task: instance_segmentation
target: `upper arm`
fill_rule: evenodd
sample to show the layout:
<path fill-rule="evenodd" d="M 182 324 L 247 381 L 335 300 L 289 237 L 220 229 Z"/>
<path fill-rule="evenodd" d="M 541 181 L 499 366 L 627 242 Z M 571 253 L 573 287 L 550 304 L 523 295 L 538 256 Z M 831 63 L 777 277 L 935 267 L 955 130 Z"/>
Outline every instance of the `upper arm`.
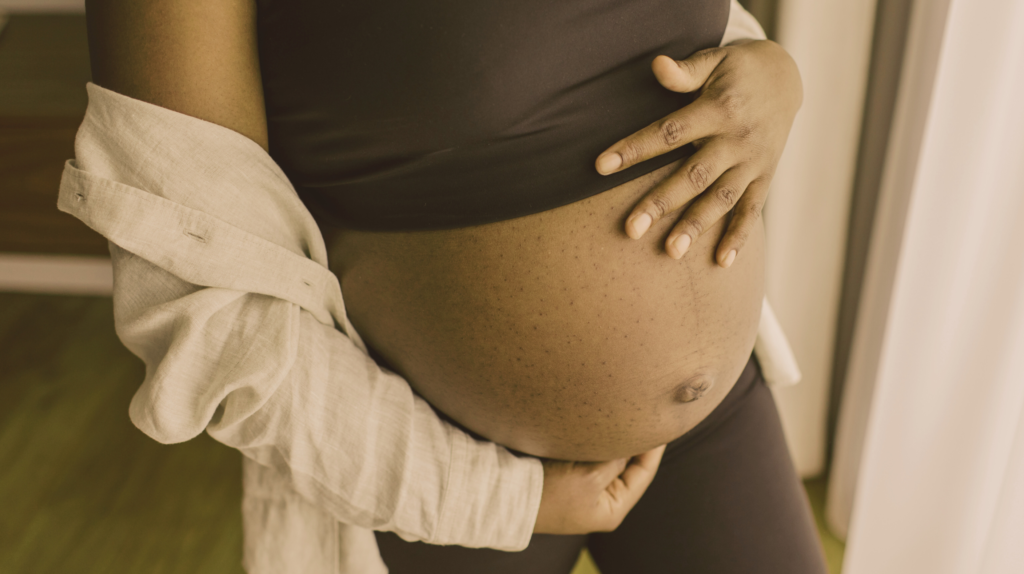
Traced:
<path fill-rule="evenodd" d="M 257 49 L 255 0 L 87 0 L 86 11 L 93 82 L 110 90 L 229 128 L 252 139 L 266 150 L 268 146 L 266 119 Z"/>

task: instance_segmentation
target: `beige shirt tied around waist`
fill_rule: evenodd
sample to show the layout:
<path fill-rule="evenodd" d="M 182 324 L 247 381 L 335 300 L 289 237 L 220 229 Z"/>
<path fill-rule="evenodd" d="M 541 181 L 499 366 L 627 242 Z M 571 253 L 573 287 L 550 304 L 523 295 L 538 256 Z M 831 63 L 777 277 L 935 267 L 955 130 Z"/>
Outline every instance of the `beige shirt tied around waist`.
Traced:
<path fill-rule="evenodd" d="M 479 441 L 440 419 L 401 377 L 375 364 L 347 317 L 338 280 L 328 269 L 324 239 L 283 172 L 258 144 L 231 130 L 88 84 L 89 107 L 76 139 L 76 159 L 66 163 L 57 205 L 108 238 L 113 263 L 115 327 L 123 344 L 146 363 L 146 377 L 131 403 L 130 418 L 145 433 L 161 443 L 185 442 L 203 432 L 244 453 L 245 568 L 251 573 L 385 573 L 372 530 L 389 530 L 408 540 L 515 551 L 528 545 L 541 498 L 543 471 L 538 459 L 516 456 L 495 443 Z M 755 349 L 769 385 L 786 385 L 800 379 L 786 339 L 765 300 Z M 723 44 L 742 38 L 764 38 L 756 22 L 734 2 Z"/>

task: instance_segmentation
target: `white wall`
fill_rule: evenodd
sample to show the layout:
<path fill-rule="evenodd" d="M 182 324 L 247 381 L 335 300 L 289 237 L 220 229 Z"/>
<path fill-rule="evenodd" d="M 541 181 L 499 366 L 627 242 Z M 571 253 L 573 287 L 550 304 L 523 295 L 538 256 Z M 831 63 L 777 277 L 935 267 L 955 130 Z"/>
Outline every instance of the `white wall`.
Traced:
<path fill-rule="evenodd" d="M 113 276 L 110 258 L 96 257 L 0 253 L 0 292 L 28 292 L 65 294 L 112 295 Z"/>

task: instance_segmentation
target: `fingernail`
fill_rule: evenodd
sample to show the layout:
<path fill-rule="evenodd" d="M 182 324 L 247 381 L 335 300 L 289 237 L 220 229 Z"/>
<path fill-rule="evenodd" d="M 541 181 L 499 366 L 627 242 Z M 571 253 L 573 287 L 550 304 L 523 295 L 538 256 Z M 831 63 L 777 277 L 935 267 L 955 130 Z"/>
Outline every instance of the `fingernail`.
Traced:
<path fill-rule="evenodd" d="M 734 261 L 737 254 L 736 249 L 729 251 L 724 260 L 722 265 L 725 268 L 729 268 Z"/>
<path fill-rule="evenodd" d="M 674 245 L 678 255 L 677 259 L 681 259 L 688 249 L 691 243 L 691 239 L 689 235 L 683 234 L 674 240 Z"/>
<path fill-rule="evenodd" d="M 630 222 L 634 233 L 634 239 L 638 239 L 642 237 L 650 227 L 652 222 L 652 219 L 650 215 L 646 213 L 642 213 L 639 215 L 634 217 Z"/>
<path fill-rule="evenodd" d="M 618 169 L 622 164 L 622 157 L 617 153 L 612 153 L 604 154 L 599 157 L 597 161 L 597 168 L 600 174 L 608 174 Z"/>

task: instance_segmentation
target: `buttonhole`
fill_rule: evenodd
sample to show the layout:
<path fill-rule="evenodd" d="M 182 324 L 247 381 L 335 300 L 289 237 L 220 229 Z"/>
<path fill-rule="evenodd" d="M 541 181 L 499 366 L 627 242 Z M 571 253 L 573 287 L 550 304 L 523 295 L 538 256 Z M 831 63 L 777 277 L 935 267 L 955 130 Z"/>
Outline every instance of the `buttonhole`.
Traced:
<path fill-rule="evenodd" d="M 185 235 L 202 243 L 206 243 L 206 238 L 199 235 L 186 230 L 184 233 Z"/>

